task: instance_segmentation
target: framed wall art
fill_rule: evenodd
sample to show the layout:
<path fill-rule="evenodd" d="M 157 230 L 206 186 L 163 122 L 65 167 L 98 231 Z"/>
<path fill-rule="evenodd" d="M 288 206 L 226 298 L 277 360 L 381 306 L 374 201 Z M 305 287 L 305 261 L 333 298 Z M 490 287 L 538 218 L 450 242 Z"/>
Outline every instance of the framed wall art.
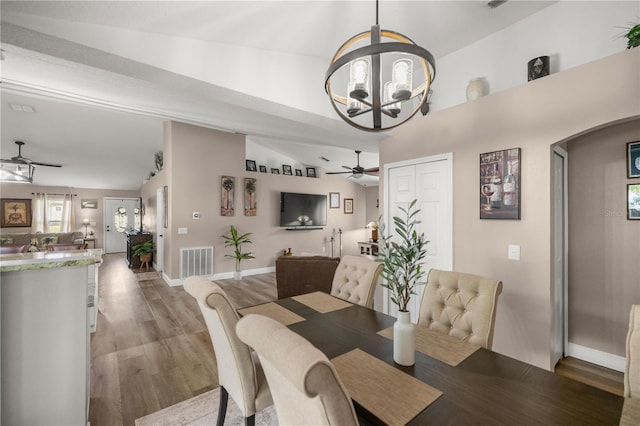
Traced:
<path fill-rule="evenodd" d="M 521 183 L 520 166 L 521 148 L 513 148 L 480 154 L 480 171 L 479 194 L 480 219 L 505 219 L 520 220 L 520 203 Z"/>
<path fill-rule="evenodd" d="M 345 198 L 344 201 L 344 213 L 347 214 L 353 214 L 353 199 L 351 198 Z"/>
<path fill-rule="evenodd" d="M 265 165 L 260 165 L 259 167 L 259 171 L 262 173 L 267 173 L 267 169 Z"/>
<path fill-rule="evenodd" d="M 253 160 L 246 160 L 246 170 L 254 172 L 257 171 L 256 162 Z"/>
<path fill-rule="evenodd" d="M 306 170 L 307 177 L 316 177 L 316 171 L 314 167 L 307 167 Z"/>
<path fill-rule="evenodd" d="M 163 186 L 163 191 L 162 193 L 164 210 L 163 217 L 163 226 L 164 228 L 168 228 L 168 201 L 169 197 L 168 190 L 168 186 Z"/>
<path fill-rule="evenodd" d="M 235 178 L 228 176 L 222 176 L 221 181 L 221 216 L 233 216 L 235 211 L 234 201 L 235 187 Z"/>
<path fill-rule="evenodd" d="M 0 203 L 2 211 L 2 218 L 0 226 L 3 227 L 30 227 L 32 219 L 31 206 L 31 199 L 0 199 Z"/>
<path fill-rule="evenodd" d="M 280 170 L 277 168 L 271 168 L 271 173 L 274 174 L 280 174 Z"/>
<path fill-rule="evenodd" d="M 627 219 L 632 220 L 640 220 L 640 183 L 635 184 L 627 184 Z"/>
<path fill-rule="evenodd" d="M 627 172 L 628 178 L 633 178 L 640 177 L 640 141 L 627 143 Z"/>
<path fill-rule="evenodd" d="M 257 211 L 256 204 L 257 183 L 257 179 L 253 178 L 244 178 L 244 216 L 256 216 Z"/>
<path fill-rule="evenodd" d="M 282 167 L 284 176 L 285 175 L 292 175 L 292 169 L 291 165 L 283 165 Z"/>
<path fill-rule="evenodd" d="M 81 208 L 84 209 L 97 209 L 98 204 L 98 200 L 96 199 L 82 199 L 81 202 Z"/>
<path fill-rule="evenodd" d="M 340 208 L 340 193 L 338 192 L 330 192 L 329 195 L 329 199 L 330 203 L 329 204 L 330 208 Z"/>
<path fill-rule="evenodd" d="M 303 176 L 302 174 L 302 170 L 300 169 L 295 169 L 295 175 L 298 176 Z"/>

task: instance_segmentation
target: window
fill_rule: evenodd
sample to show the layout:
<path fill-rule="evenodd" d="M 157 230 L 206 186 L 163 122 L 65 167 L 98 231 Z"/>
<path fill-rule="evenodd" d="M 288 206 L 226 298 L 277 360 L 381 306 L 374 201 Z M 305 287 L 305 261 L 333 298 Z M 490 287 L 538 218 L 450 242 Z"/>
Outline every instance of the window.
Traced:
<path fill-rule="evenodd" d="M 63 205 L 64 201 L 61 199 L 48 199 L 46 209 L 47 207 L 47 212 L 46 216 L 47 220 L 47 225 L 49 232 L 56 233 L 61 232 L 61 227 L 63 215 Z"/>
<path fill-rule="evenodd" d="M 121 233 L 127 231 L 128 225 L 128 214 L 126 208 L 121 206 L 116 209 L 114 216 L 114 222 L 117 232 Z"/>

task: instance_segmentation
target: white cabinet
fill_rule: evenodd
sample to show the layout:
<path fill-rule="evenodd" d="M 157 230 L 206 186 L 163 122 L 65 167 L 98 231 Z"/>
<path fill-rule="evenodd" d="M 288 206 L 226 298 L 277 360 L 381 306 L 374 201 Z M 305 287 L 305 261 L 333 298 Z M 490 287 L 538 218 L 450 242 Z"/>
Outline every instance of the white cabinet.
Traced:
<path fill-rule="evenodd" d="M 0 261 L 2 266 L 0 294 L 1 314 L 1 408 L 1 423 L 8 425 L 86 425 L 88 418 L 90 363 L 88 292 L 89 284 L 97 284 L 96 275 L 97 266 L 85 258 L 77 260 L 72 259 L 59 264 L 65 266 L 51 267 L 56 262 L 42 263 L 40 268 L 22 264 L 22 270 L 12 270 Z"/>

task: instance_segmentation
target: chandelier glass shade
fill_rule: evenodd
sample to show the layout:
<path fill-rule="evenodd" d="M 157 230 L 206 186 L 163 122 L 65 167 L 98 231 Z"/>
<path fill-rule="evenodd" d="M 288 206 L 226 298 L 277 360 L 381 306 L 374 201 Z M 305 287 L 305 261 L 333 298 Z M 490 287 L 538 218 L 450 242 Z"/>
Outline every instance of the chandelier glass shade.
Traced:
<path fill-rule="evenodd" d="M 417 45 L 409 38 L 399 33 L 383 29 L 376 23 L 370 30 L 356 35 L 345 42 L 334 55 L 325 75 L 325 89 L 330 98 L 333 107 L 341 118 L 349 124 L 359 129 L 369 131 L 381 131 L 390 129 L 404 123 L 419 111 L 428 112 L 428 98 L 431 84 L 435 76 L 435 59 L 429 51 Z"/>
<path fill-rule="evenodd" d="M 24 163 L 17 163 L 9 161 L 0 160 L 0 181 L 3 182 L 33 183 L 33 176 L 35 168 L 32 164 Z"/>

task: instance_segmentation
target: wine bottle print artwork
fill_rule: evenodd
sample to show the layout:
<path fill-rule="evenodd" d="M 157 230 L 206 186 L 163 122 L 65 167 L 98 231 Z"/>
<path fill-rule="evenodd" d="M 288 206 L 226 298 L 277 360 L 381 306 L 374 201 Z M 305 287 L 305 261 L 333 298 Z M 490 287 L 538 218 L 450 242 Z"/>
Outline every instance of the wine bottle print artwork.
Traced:
<path fill-rule="evenodd" d="M 505 219 L 520 220 L 520 164 L 521 148 L 513 148 L 480 154 L 480 219 Z"/>

